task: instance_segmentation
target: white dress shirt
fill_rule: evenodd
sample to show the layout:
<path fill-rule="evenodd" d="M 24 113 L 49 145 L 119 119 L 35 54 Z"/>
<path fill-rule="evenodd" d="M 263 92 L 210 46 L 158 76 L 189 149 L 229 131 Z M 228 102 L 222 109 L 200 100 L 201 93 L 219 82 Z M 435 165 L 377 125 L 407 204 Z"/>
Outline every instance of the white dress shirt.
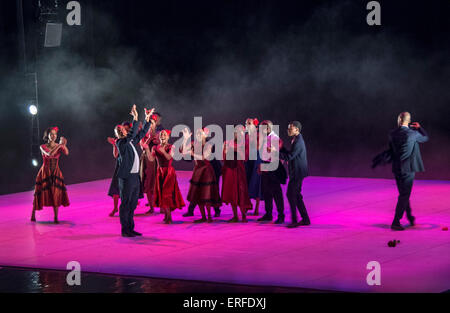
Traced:
<path fill-rule="evenodd" d="M 272 140 L 273 138 L 277 138 L 279 143 L 280 139 L 277 134 L 273 131 L 271 131 L 271 133 L 266 136 L 268 137 L 264 139 L 263 148 L 261 158 L 263 161 L 270 162 L 271 160 L 271 153 L 269 152 L 267 152 L 267 147 L 270 146 L 272 147 L 273 145 Z M 280 147 L 273 147 L 277 149 Z"/>
<path fill-rule="evenodd" d="M 135 173 L 139 173 L 139 156 L 137 152 L 135 147 L 131 141 L 130 144 L 132 146 L 135 156 L 133 166 L 130 173 L 134 174 Z"/>

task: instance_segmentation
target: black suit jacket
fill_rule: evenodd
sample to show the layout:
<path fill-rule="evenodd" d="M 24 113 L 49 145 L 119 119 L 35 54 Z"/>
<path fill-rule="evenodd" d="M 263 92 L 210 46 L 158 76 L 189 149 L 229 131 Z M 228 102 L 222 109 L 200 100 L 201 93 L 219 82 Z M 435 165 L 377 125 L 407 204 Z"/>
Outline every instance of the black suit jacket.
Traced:
<path fill-rule="evenodd" d="M 428 141 L 429 137 L 423 128 L 419 128 L 417 131 L 406 127 L 400 127 L 390 132 L 389 139 L 389 145 L 392 152 L 392 170 L 394 174 L 401 174 L 415 172 L 420 172 L 424 171 L 423 163 L 420 151 L 419 144 Z"/>
<path fill-rule="evenodd" d="M 138 133 L 138 125 L 139 123 L 135 121 L 132 127 L 125 138 L 117 139 L 116 144 L 119 152 L 118 161 L 119 166 L 118 173 L 118 178 L 126 178 L 130 176 L 132 168 L 134 162 L 135 154 L 132 146 L 131 145 L 140 141 L 145 135 L 150 127 L 150 123 L 145 122 L 142 129 Z"/>
<path fill-rule="evenodd" d="M 308 175 L 307 155 L 305 143 L 301 134 L 300 134 L 295 138 L 290 150 L 287 150 L 284 146 L 280 151 L 280 158 L 288 161 L 288 170 L 290 179 L 302 179 Z"/>

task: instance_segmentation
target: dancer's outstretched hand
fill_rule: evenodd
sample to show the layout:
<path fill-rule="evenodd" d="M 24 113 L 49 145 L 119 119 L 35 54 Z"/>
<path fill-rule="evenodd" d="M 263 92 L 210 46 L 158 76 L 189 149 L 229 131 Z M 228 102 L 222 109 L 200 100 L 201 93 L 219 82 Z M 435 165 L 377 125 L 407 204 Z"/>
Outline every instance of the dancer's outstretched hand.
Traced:
<path fill-rule="evenodd" d="M 183 136 L 185 140 L 186 139 L 190 137 L 191 137 L 192 134 L 187 127 L 185 128 L 184 128 L 182 132 L 183 132 Z"/>
<path fill-rule="evenodd" d="M 134 104 L 131 109 L 130 115 L 132 115 L 135 121 L 136 120 L 137 122 L 138 118 L 138 114 L 136 109 L 136 105 Z"/>
<path fill-rule="evenodd" d="M 150 109 L 152 110 L 146 110 L 148 109 L 144 108 L 145 112 L 145 119 L 148 123 L 149 122 L 151 117 L 155 110 L 155 108 Z"/>

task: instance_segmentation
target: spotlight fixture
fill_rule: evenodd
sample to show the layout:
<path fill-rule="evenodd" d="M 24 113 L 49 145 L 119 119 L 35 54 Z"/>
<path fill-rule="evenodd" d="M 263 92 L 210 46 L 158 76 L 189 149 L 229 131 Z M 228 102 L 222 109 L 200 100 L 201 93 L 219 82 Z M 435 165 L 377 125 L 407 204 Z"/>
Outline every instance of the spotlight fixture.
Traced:
<path fill-rule="evenodd" d="M 32 165 L 35 167 L 39 166 L 38 165 L 38 161 L 36 159 L 32 159 Z"/>
<path fill-rule="evenodd" d="M 28 109 L 29 109 L 30 114 L 35 115 L 37 114 L 38 110 L 36 106 L 34 105 L 30 105 Z"/>

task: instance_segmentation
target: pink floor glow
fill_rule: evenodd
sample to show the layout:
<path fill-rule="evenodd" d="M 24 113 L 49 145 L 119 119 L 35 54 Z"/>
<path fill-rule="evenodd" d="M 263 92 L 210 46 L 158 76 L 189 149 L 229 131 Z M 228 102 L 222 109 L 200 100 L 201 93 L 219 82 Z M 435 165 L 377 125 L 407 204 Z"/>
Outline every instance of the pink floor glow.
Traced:
<path fill-rule="evenodd" d="M 224 205 L 221 217 L 211 224 L 192 224 L 199 215 L 197 208 L 195 218 L 183 218 L 181 209 L 174 212 L 174 225 L 162 224 L 163 216 L 158 214 L 149 216 L 142 215 L 147 210 L 142 199 L 136 211 L 136 230 L 144 233 L 144 237 L 124 238 L 120 236 L 119 217 L 108 217 L 113 201 L 106 195 L 109 179 L 68 186 L 71 206 L 60 209 L 60 225 L 52 224 L 52 208 L 46 208 L 37 214 L 37 223 L 29 222 L 33 193 L 29 192 L 0 196 L 0 265 L 65 270 L 69 261 L 79 261 L 83 271 L 118 274 L 270 286 L 288 286 L 329 290 L 375 292 L 442 292 L 450 289 L 450 232 L 441 230 L 445 226 L 450 226 L 450 181 L 415 181 L 411 201 L 418 225 L 401 232 L 394 232 L 389 229 L 393 216 L 397 193 L 394 180 L 351 178 L 309 177 L 304 180 L 304 198 L 311 218 L 312 226 L 287 230 L 286 225 L 259 224 L 252 215 L 248 224 L 230 224 L 223 222 L 231 217 L 231 209 Z M 369 261 L 378 261 L 381 265 L 381 286 L 369 286 L 366 282 L 367 271 L 366 266 Z M 189 185 L 190 172 L 177 172 L 182 195 L 186 195 Z M 388 248 L 387 242 L 394 239 L 401 240 L 396 248 Z M 290 221 L 289 207 L 285 198 L 287 221 Z M 264 212 L 264 204 L 261 203 L 260 212 Z"/>

